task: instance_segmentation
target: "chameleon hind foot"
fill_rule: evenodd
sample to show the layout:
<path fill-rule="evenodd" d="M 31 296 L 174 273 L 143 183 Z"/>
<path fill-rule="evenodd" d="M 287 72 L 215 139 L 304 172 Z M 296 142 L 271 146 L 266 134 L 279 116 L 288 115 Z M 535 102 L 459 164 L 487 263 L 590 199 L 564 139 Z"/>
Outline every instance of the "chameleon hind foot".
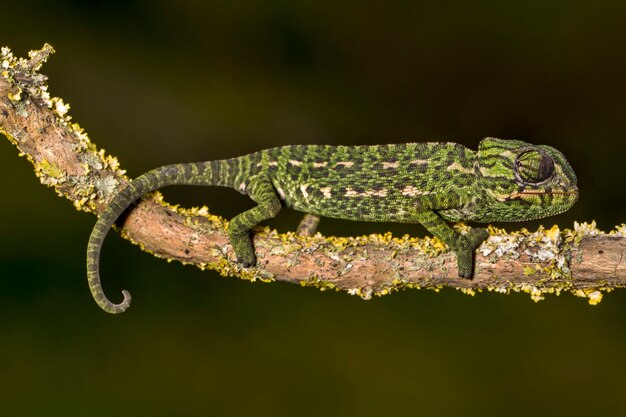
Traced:
<path fill-rule="evenodd" d="M 459 276 L 463 278 L 472 278 L 474 270 L 474 254 L 475 250 L 483 241 L 489 237 L 487 229 L 475 228 L 469 231 L 466 235 L 462 236 L 462 243 L 460 247 L 454 248 L 454 250 L 457 256 L 458 272 Z"/>
<path fill-rule="evenodd" d="M 281 209 L 282 205 L 273 187 L 271 180 L 265 176 L 254 177 L 247 183 L 246 192 L 258 205 L 232 218 L 229 223 L 227 231 L 232 245 L 236 255 L 237 261 L 245 267 L 250 267 L 256 265 L 257 259 L 252 241 L 250 235 L 252 228 L 261 222 L 267 220 L 276 216 Z"/>
<path fill-rule="evenodd" d="M 236 261 L 244 267 L 251 267 L 256 265 L 257 261 L 255 252 L 249 233 L 243 234 L 233 234 L 229 233 L 230 241 L 235 253 L 236 257 Z"/>

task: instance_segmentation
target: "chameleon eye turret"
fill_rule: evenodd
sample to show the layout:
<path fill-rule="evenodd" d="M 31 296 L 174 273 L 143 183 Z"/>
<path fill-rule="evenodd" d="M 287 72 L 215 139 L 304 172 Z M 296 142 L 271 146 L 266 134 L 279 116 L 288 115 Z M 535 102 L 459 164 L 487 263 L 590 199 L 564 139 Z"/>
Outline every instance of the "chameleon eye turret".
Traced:
<path fill-rule="evenodd" d="M 544 151 L 538 148 L 536 149 L 526 149 L 521 151 L 515 162 L 515 167 L 514 169 L 516 177 L 520 183 L 534 185 L 538 185 L 547 181 L 551 178 L 554 173 L 554 162 L 550 156 Z"/>
<path fill-rule="evenodd" d="M 259 205 L 234 217 L 228 224 L 228 234 L 237 262 L 246 267 L 256 265 L 256 253 L 249 233 L 254 226 L 276 215 L 283 206 L 306 213 L 349 220 L 386 222 L 421 223 L 431 233 L 443 241 L 457 255 L 458 276 L 469 278 L 473 276 L 474 250 L 489 236 L 485 229 L 475 228 L 463 235 L 449 226 L 446 221 L 472 221 L 485 223 L 495 221 L 519 221 L 540 218 L 560 213 L 571 207 L 578 197 L 575 174 L 562 154 L 555 149 L 544 145 L 534 146 L 521 141 L 486 138 L 481 141 L 477 153 L 458 144 L 441 142 L 364 146 L 297 145 L 268 149 L 233 159 L 169 165 L 152 170 L 134 180 L 111 201 L 99 218 L 90 237 L 87 254 L 87 274 L 92 295 L 100 307 L 110 313 L 122 313 L 130 304 L 130 293 L 123 291 L 123 301 L 118 304 L 111 302 L 102 291 L 99 273 L 99 255 L 105 236 L 122 212 L 143 195 L 151 191 L 174 184 L 230 187 L 250 197 Z"/>

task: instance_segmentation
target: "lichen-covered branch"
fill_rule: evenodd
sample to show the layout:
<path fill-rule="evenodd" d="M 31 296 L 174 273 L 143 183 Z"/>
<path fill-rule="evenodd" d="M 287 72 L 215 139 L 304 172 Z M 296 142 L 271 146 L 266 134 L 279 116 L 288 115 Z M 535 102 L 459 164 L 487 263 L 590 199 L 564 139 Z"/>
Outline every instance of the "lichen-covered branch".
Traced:
<path fill-rule="evenodd" d="M 503 292 L 522 291 L 530 293 L 534 300 L 541 300 L 544 294 L 568 291 L 588 299 L 593 304 L 599 302 L 604 291 L 626 286 L 626 225 L 622 224 L 609 234 L 597 230 L 594 223 L 575 223 L 573 231 L 556 227 L 530 232 L 524 229 L 510 233 L 490 227 L 491 237 L 478 249 L 475 277 L 471 280 L 458 278 L 455 258 L 437 238 L 393 237 L 389 234 L 348 238 L 326 237 L 313 233 L 316 219 L 310 217 L 301 226 L 301 233 L 280 234 L 267 228 L 256 228 L 254 240 L 259 262 L 255 268 L 243 268 L 236 262 L 225 231 L 226 220 L 208 213 L 207 207 L 187 209 L 168 205 L 157 192 L 136 205 L 121 226 L 121 235 L 157 256 L 218 271 L 221 275 L 236 276 L 250 280 L 285 281 L 321 288 L 343 290 L 366 299 L 374 295 L 384 295 L 403 288 L 439 289 L 448 286 L 472 294 L 484 290 Z M 94 145 L 80 126 L 72 121 L 68 113 L 69 105 L 59 98 L 51 98 L 47 90 L 47 77 L 38 71 L 53 50 L 49 44 L 40 50 L 31 52 L 28 59 L 16 59 L 8 48 L 2 48 L 0 59 L 0 130 L 33 165 L 42 183 L 54 188 L 58 194 L 70 200 L 78 209 L 98 214 L 118 191 L 124 188 L 129 181 L 116 159 Z M 462 230 L 467 226 L 457 225 Z"/>

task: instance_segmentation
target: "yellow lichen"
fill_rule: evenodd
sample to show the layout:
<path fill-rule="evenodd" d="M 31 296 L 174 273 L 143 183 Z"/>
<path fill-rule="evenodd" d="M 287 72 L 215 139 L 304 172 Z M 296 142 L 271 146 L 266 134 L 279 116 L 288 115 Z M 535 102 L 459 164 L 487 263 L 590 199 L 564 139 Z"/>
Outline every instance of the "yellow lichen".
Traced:
<path fill-rule="evenodd" d="M 545 235 L 553 242 L 557 245 L 559 243 L 561 238 L 560 234 L 560 230 L 558 226 L 558 225 L 555 224 L 551 229 L 545 231 Z"/>
<path fill-rule="evenodd" d="M 64 172 L 55 164 L 50 162 L 45 159 L 41 160 L 36 166 L 36 170 L 40 172 L 45 176 L 50 178 L 52 180 L 59 180 L 64 176 Z"/>
<path fill-rule="evenodd" d="M 536 270 L 534 266 L 525 266 L 523 272 L 525 276 L 528 276 L 536 274 L 538 272 L 537 269 Z"/>
<path fill-rule="evenodd" d="M 338 290 L 337 285 L 329 281 L 321 279 L 315 275 L 313 276 L 305 280 L 300 281 L 300 285 L 303 287 L 313 287 L 317 288 L 321 291 L 332 290 Z"/>
<path fill-rule="evenodd" d="M 587 295 L 588 297 L 588 303 L 591 305 L 595 305 L 599 304 L 602 300 L 603 294 L 599 291 L 596 290 L 591 292 Z"/>
<path fill-rule="evenodd" d="M 595 305 L 599 304 L 602 300 L 603 296 L 602 292 L 598 289 L 578 289 L 571 292 L 577 297 L 587 298 L 590 305 Z M 612 288 L 608 288 L 607 291 L 608 292 L 612 290 Z"/>
<path fill-rule="evenodd" d="M 459 288 L 457 289 L 467 295 L 474 296 L 476 295 L 476 291 L 474 289 L 470 288 Z"/>
<path fill-rule="evenodd" d="M 622 223 L 622 224 L 616 226 L 615 229 L 609 232 L 609 235 L 617 236 L 626 237 L 626 223 Z"/>
<path fill-rule="evenodd" d="M 538 302 L 544 300 L 545 298 L 543 295 L 543 291 L 539 288 L 534 285 L 528 284 L 522 284 L 520 287 L 521 291 L 528 293 L 533 301 Z"/>
<path fill-rule="evenodd" d="M 20 101 L 22 98 L 21 93 L 22 95 L 22 89 L 20 88 L 14 93 L 9 92 L 7 95 L 10 100 L 16 102 Z"/>

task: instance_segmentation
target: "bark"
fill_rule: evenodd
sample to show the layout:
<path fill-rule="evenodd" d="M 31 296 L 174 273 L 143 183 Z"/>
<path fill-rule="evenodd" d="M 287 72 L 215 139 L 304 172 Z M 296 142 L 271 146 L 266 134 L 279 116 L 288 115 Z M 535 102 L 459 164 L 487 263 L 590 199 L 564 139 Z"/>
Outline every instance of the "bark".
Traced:
<path fill-rule="evenodd" d="M 470 294 L 486 289 L 505 293 L 521 291 L 528 292 L 534 300 L 542 299 L 544 294 L 568 291 L 588 299 L 591 304 L 599 302 L 603 292 L 626 285 L 626 224 L 609 233 L 597 230 L 594 223 L 575 223 L 573 230 L 557 228 L 508 232 L 490 227 L 491 237 L 477 249 L 475 277 L 470 280 L 457 277 L 456 257 L 436 238 L 393 237 L 389 234 L 348 238 L 326 237 L 314 232 L 317 219 L 309 217 L 301 224 L 300 233 L 279 234 L 262 226 L 255 230 L 254 241 L 260 263 L 255 268 L 243 268 L 236 263 L 225 230 L 228 221 L 208 213 L 206 208 L 183 209 L 166 204 L 157 192 L 137 204 L 120 225 L 122 235 L 156 256 L 217 271 L 221 274 L 252 280 L 285 281 L 318 288 L 343 290 L 366 299 L 405 288 L 438 289 L 451 286 Z M 58 194 L 72 201 L 77 209 L 98 214 L 118 191 L 124 188 L 129 181 L 115 158 L 107 155 L 90 141 L 87 135 L 67 114 L 69 106 L 60 99 L 50 97 L 47 92 L 46 77 L 39 73 L 39 68 L 53 51 L 48 44 L 40 50 L 31 52 L 29 59 L 15 59 L 7 47 L 2 50 L 0 72 L 0 130 L 32 164 L 42 183 L 54 188 Z M 460 230 L 467 229 L 465 225 L 457 225 Z"/>

